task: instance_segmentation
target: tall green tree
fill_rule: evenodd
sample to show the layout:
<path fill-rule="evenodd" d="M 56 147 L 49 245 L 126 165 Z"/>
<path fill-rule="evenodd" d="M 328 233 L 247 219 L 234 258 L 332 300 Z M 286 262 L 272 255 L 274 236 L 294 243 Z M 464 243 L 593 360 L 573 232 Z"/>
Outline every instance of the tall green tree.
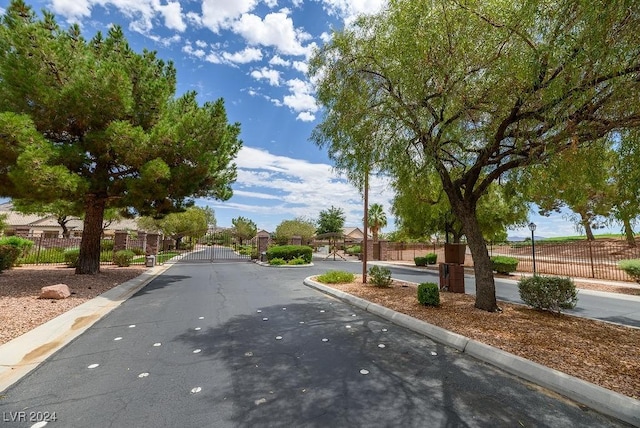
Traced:
<path fill-rule="evenodd" d="M 200 238 L 206 234 L 212 221 L 211 215 L 212 211 L 206 208 L 194 207 L 188 207 L 184 212 L 171 213 L 159 219 L 155 219 L 152 217 L 141 217 L 137 222 L 140 228 L 148 231 L 159 232 L 176 241 L 176 248 L 180 249 L 182 240 L 186 237 L 190 238 L 192 241 Z"/>
<path fill-rule="evenodd" d="M 640 167 L 640 130 L 624 131 L 613 140 L 614 154 L 614 160 L 610 176 L 613 182 L 614 188 L 611 201 L 612 205 L 611 217 L 621 224 L 627 243 L 631 246 L 636 246 L 635 237 L 633 228 L 640 213 Z"/>
<path fill-rule="evenodd" d="M 334 34 L 331 40 L 311 60 L 310 75 L 318 81 L 317 101 L 324 107 L 324 116 L 314 139 L 335 153 L 347 150 L 354 141 L 353 130 L 361 130 L 364 124 L 376 123 L 387 137 L 372 139 L 377 159 L 384 161 L 384 169 L 390 174 L 406 165 L 413 165 L 420 174 L 436 173 L 457 219 L 461 222 L 473 257 L 477 289 L 475 306 L 488 311 L 498 311 L 491 263 L 477 216 L 478 201 L 493 183 L 514 169 L 537 163 L 570 147 L 581 147 L 613 130 L 640 126 L 640 31 L 640 3 L 630 0 L 608 2 L 577 0 L 500 2 L 496 0 L 477 2 L 438 0 L 391 0 L 387 8 L 374 16 L 360 18 L 354 25 Z"/>
<path fill-rule="evenodd" d="M 379 231 L 383 228 L 387 226 L 387 217 L 382 205 L 378 203 L 374 203 L 369 207 L 368 214 L 368 226 L 371 231 L 374 243 L 378 241 Z"/>
<path fill-rule="evenodd" d="M 316 228 L 315 222 L 312 220 L 299 217 L 292 220 L 283 220 L 276 228 L 274 232 L 274 239 L 281 245 L 287 244 L 293 236 L 300 236 L 303 243 L 311 240 L 315 234 Z"/>
<path fill-rule="evenodd" d="M 21 0 L 12 0 L 3 17 L 0 29 L 0 150 L 0 194 L 19 198 L 27 195 L 32 199 L 48 203 L 57 200 L 67 200 L 84 213 L 84 227 L 77 274 L 99 273 L 100 238 L 105 208 L 127 209 L 132 214 L 160 216 L 189 207 L 197 196 L 227 200 L 232 194 L 230 184 L 236 179 L 236 168 L 232 161 L 241 146 L 239 124 L 228 124 L 223 99 L 199 106 L 194 91 L 175 98 L 176 75 L 173 65 L 158 58 L 155 52 L 136 53 L 129 46 L 120 27 L 114 25 L 105 37 L 99 32 L 89 42 L 82 37 L 79 26 L 73 25 L 67 30 L 60 29 L 51 13 L 44 10 L 42 20 Z"/>
<path fill-rule="evenodd" d="M 609 216 L 612 206 L 612 200 L 615 186 L 611 176 L 614 158 L 614 154 L 607 139 L 602 139 L 583 149 L 571 149 L 560 153 L 543 164 L 530 167 L 519 176 L 519 180 L 529 183 L 527 189 L 530 199 L 538 205 L 541 215 L 548 215 L 553 212 L 559 212 L 564 207 L 569 208 L 573 213 L 569 217 L 577 226 L 585 232 L 587 239 L 591 241 L 595 239 L 593 230 L 603 226 L 605 218 Z"/>
<path fill-rule="evenodd" d="M 329 233 L 342 233 L 346 217 L 345 216 L 343 209 L 332 206 L 328 209 L 320 211 L 317 223 L 316 233 L 319 235 Z"/>
<path fill-rule="evenodd" d="M 239 216 L 239 217 L 232 219 L 233 231 L 233 235 L 239 242 L 241 246 L 245 240 L 249 240 L 255 237 L 257 233 L 257 225 L 251 220 L 245 217 Z"/>

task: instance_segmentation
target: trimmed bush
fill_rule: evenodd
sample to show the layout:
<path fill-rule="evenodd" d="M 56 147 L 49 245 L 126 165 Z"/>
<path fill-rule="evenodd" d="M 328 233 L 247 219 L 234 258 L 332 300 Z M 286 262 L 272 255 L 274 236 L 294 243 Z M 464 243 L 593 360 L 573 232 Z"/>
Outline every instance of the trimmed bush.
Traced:
<path fill-rule="evenodd" d="M 128 250 L 132 251 L 136 256 L 145 255 L 145 250 L 141 247 L 133 247 Z"/>
<path fill-rule="evenodd" d="M 570 309 L 574 308 L 577 302 L 577 290 L 571 278 L 567 278 L 552 276 L 543 276 L 535 275 L 532 277 L 521 279 L 518 283 L 518 287 L 521 299 L 528 305 L 539 310 L 546 310 L 556 313 L 560 313 L 562 309 Z"/>
<path fill-rule="evenodd" d="M 289 265 L 302 265 L 309 264 L 302 258 L 296 258 L 291 260 L 290 260 L 286 263 Z"/>
<path fill-rule="evenodd" d="M 640 259 L 629 259 L 627 260 L 621 260 L 619 263 L 619 268 L 626 272 L 630 276 L 637 282 L 640 283 Z"/>
<path fill-rule="evenodd" d="M 374 265 L 369 269 L 368 274 L 370 278 L 370 282 L 374 285 L 378 287 L 388 287 L 392 284 L 391 273 L 390 269 L 382 266 Z"/>
<path fill-rule="evenodd" d="M 297 258 L 303 258 L 307 263 L 311 263 L 313 250 L 310 246 L 296 245 L 286 245 L 282 246 L 276 246 L 269 248 L 266 252 L 267 260 L 270 261 L 274 258 L 280 258 L 287 261 Z"/>
<path fill-rule="evenodd" d="M 511 257 L 503 256 L 492 256 L 491 258 L 492 266 L 492 270 L 502 274 L 508 274 L 516 271 L 519 260 L 515 258 Z"/>
<path fill-rule="evenodd" d="M 287 263 L 284 259 L 280 258 L 274 258 L 270 260 L 269 259 L 269 264 L 272 265 L 286 265 Z"/>
<path fill-rule="evenodd" d="M 362 249 L 360 245 L 354 245 L 347 248 L 346 248 L 345 252 L 350 255 L 352 255 L 354 256 L 359 254 L 362 253 Z"/>
<path fill-rule="evenodd" d="M 429 253 L 424 257 L 426 260 L 427 264 L 436 264 L 437 260 L 437 254 L 435 253 Z"/>
<path fill-rule="evenodd" d="M 11 245 L 0 245 L 0 273 L 4 270 L 10 269 L 17 261 L 21 253 L 21 249 L 15 246 Z"/>
<path fill-rule="evenodd" d="M 5 237 L 0 239 L 0 245 L 8 245 L 16 247 L 20 250 L 19 256 L 27 256 L 34 244 L 34 242 L 28 239 L 17 236 L 11 236 Z"/>
<path fill-rule="evenodd" d="M 435 283 L 419 283 L 417 290 L 417 298 L 420 304 L 428 306 L 440 306 L 439 285 Z"/>
<path fill-rule="evenodd" d="M 113 256 L 113 260 L 116 265 L 120 267 L 127 267 L 131 265 L 131 263 L 136 255 L 132 250 L 121 250 L 116 252 Z"/>
<path fill-rule="evenodd" d="M 414 257 L 414 262 L 416 266 L 427 266 L 428 262 L 427 258 L 426 257 L 416 256 L 418 257 Z"/>
<path fill-rule="evenodd" d="M 324 274 L 320 275 L 316 278 L 318 282 L 327 284 L 348 283 L 353 282 L 356 276 L 352 273 L 341 271 L 329 271 Z"/>
<path fill-rule="evenodd" d="M 80 249 L 69 249 L 64 252 L 64 260 L 65 264 L 69 267 L 74 268 L 78 267 Z"/>

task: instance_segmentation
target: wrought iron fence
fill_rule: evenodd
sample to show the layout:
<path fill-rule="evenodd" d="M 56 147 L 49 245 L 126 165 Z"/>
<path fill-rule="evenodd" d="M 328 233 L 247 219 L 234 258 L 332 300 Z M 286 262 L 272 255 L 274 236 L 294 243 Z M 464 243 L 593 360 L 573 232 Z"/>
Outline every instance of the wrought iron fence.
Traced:
<path fill-rule="evenodd" d="M 640 248 L 631 246 L 624 241 L 599 239 L 595 241 L 582 241 L 559 243 L 539 241 L 535 242 L 535 251 L 536 273 L 543 274 L 608 280 L 629 281 L 634 280 L 618 267 L 619 261 L 627 259 L 640 259 Z M 444 244 L 415 243 L 387 243 L 386 259 L 390 261 L 403 261 L 412 262 L 415 257 L 422 257 L 429 253 L 436 253 L 438 262 L 444 262 Z M 530 241 L 525 242 L 493 244 L 489 243 L 487 247 L 490 256 L 501 255 L 517 258 L 519 260 L 517 272 L 533 272 L 533 247 Z M 473 266 L 473 261 L 468 248 L 465 266 Z"/>

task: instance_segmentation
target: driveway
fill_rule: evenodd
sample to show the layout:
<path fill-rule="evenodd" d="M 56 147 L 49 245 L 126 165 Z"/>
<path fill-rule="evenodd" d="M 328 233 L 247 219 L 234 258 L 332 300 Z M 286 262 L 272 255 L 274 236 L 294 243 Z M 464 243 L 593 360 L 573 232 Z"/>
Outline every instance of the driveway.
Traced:
<path fill-rule="evenodd" d="M 30 427 L 46 415 L 57 417 L 48 426 L 75 427 L 285 427 L 426 427 L 497 427 L 626 426 L 619 422 L 564 399 L 467 356 L 304 286 L 302 278 L 340 265 L 319 262 L 314 268 L 290 269 L 265 268 L 249 263 L 176 264 L 12 387 L 8 388 L 0 400 L 4 427 Z"/>

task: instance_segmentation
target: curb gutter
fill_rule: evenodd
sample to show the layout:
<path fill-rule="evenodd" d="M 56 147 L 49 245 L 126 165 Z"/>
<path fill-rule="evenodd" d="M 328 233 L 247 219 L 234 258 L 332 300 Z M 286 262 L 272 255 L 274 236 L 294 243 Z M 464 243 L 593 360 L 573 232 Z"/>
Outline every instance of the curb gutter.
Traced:
<path fill-rule="evenodd" d="M 409 329 L 445 345 L 449 346 L 516 376 L 551 390 L 581 404 L 635 426 L 640 426 L 640 401 L 615 392 L 515 355 L 406 315 L 314 281 L 309 278 L 304 279 L 305 285 L 340 299 L 350 304 L 387 320 L 395 324 Z"/>
<path fill-rule="evenodd" d="M 5 390 L 34 369 L 52 355 L 84 332 L 96 322 L 125 301 L 170 267 L 173 263 L 166 263 L 147 270 L 137 277 L 119 285 L 86 302 L 79 305 L 51 320 L 20 336 L 0 346 L 0 392 Z"/>

